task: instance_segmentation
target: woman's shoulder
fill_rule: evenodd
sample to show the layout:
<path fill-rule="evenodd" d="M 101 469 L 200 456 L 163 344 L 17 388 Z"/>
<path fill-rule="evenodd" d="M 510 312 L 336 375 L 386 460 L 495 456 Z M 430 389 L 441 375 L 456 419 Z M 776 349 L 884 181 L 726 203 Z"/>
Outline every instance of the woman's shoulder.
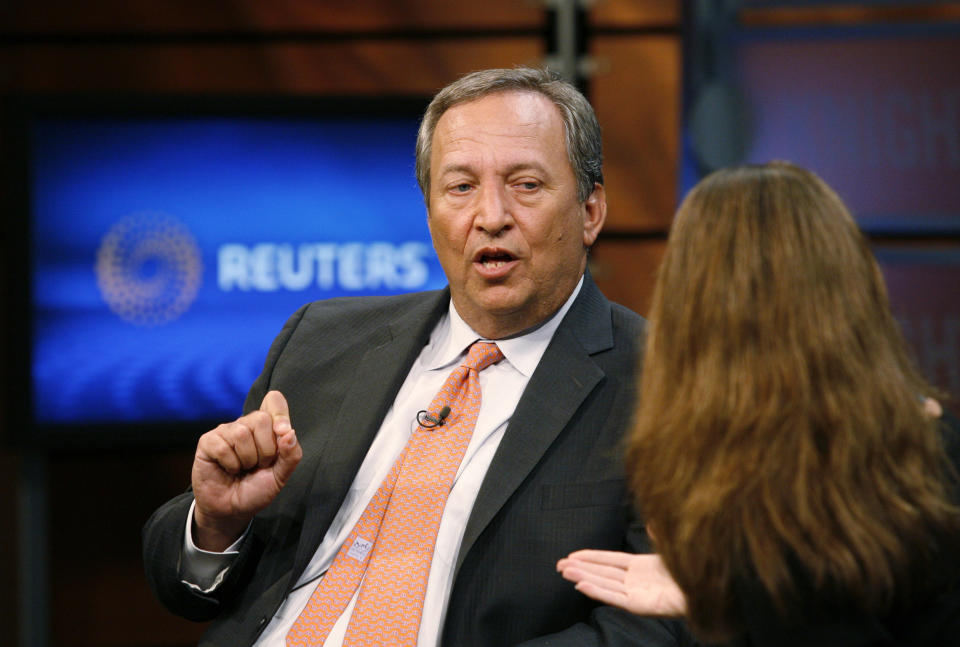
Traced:
<path fill-rule="evenodd" d="M 960 469 L 960 419 L 951 411 L 944 409 L 939 418 L 941 432 L 943 436 L 944 446 L 953 464 Z"/>
<path fill-rule="evenodd" d="M 947 478 L 952 487 L 953 499 L 956 503 L 960 503 L 960 419 L 953 412 L 943 408 L 938 419 L 940 432 L 944 451 L 953 470 L 948 471 Z"/>

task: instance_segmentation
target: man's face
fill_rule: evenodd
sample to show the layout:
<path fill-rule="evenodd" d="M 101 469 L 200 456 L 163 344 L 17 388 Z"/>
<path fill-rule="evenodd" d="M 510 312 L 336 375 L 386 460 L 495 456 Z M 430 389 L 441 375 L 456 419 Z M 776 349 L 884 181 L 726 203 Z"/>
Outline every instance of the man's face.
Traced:
<path fill-rule="evenodd" d="M 511 91 L 497 93 L 451 107 L 438 121 L 432 140 L 428 218 L 433 243 L 450 285 L 454 306 L 468 324 L 487 338 L 502 338 L 534 326 L 553 315 L 570 295 L 586 266 L 586 247 L 594 242 L 604 222 L 606 210 L 603 188 L 599 183 L 585 203 L 578 202 L 576 180 L 566 152 L 563 123 L 558 108 L 540 93 Z"/>

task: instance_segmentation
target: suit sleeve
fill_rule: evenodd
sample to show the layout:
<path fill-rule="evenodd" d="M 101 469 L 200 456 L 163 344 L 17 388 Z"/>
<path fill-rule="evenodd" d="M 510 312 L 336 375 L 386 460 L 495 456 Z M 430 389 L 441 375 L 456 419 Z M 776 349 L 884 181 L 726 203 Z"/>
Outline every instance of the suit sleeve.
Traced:
<path fill-rule="evenodd" d="M 188 491 L 176 497 L 159 508 L 147 521 L 142 532 L 143 558 L 147 582 L 159 601 L 173 613 L 193 621 L 206 621 L 217 617 L 224 600 L 235 594 L 241 582 L 248 581 L 243 576 L 248 570 L 256 568 L 256 560 L 251 559 L 250 542 L 246 542 L 219 586 L 208 593 L 202 593 L 182 582 L 179 567 L 187 517 L 193 498 L 192 491 Z M 290 317 L 270 348 L 264 369 L 251 388 L 244 407 L 245 412 L 258 408 L 261 400 L 269 389 L 273 368 L 301 319 L 308 306 L 304 306 Z"/>

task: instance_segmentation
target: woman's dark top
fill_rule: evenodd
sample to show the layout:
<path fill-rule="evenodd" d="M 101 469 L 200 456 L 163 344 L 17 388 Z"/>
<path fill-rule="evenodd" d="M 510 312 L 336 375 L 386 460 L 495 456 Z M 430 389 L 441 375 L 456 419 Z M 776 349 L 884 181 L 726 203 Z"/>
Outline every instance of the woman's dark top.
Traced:
<path fill-rule="evenodd" d="M 742 582 L 736 591 L 738 605 L 746 628 L 745 634 L 731 643 L 730 647 L 937 647 L 960 646 L 960 538 L 944 539 L 937 548 L 937 568 L 921 589 L 894 602 L 889 613 L 881 616 L 860 611 L 838 596 L 834 599 L 816 590 L 802 577 L 797 578 L 802 601 L 798 620 L 786 621 L 757 582 Z M 960 420 L 946 411 L 941 419 L 946 449 L 955 471 L 953 483 L 954 500 L 960 503 L 960 482 L 955 479 L 960 470 Z"/>

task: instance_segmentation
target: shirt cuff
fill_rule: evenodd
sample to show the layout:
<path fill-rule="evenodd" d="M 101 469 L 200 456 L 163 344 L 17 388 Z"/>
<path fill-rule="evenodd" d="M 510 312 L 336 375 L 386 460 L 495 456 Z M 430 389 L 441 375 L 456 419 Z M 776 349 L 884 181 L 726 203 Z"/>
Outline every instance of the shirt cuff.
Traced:
<path fill-rule="evenodd" d="M 242 535 L 223 552 L 212 552 L 198 548 L 193 541 L 192 532 L 192 526 L 196 501 L 192 501 L 186 523 L 179 567 L 179 572 L 182 582 L 188 586 L 202 593 L 210 593 L 220 585 L 239 552 L 241 546 L 249 531 L 249 525 Z"/>

